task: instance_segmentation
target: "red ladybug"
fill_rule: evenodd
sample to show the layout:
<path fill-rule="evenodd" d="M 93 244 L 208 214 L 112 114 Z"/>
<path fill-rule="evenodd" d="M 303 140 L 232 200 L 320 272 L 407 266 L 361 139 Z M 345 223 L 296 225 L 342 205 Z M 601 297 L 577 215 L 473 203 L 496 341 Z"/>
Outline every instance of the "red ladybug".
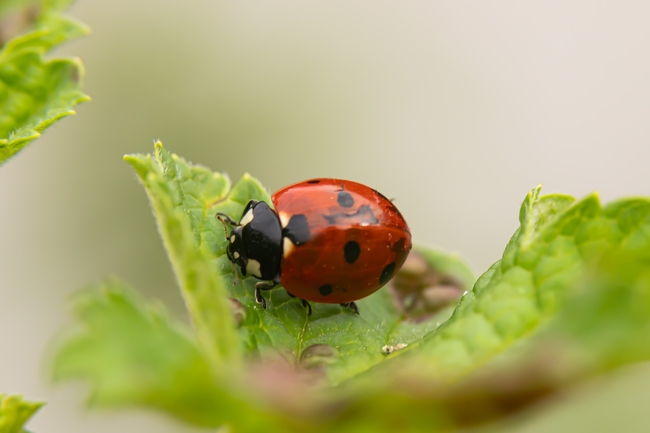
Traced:
<path fill-rule="evenodd" d="M 234 226 L 228 237 L 227 255 L 230 261 L 239 266 L 243 275 L 250 274 L 263 281 L 255 285 L 255 300 L 266 309 L 266 301 L 261 295 L 261 290 L 270 290 L 280 282 L 291 296 L 300 298 L 311 314 L 311 307 L 307 301 L 326 303 L 337 303 L 358 313 L 355 301 L 372 294 L 388 282 L 402 266 L 412 246 L 410 231 L 406 222 L 393 203 L 376 190 L 352 181 L 322 178 L 309 180 L 286 187 L 276 192 L 272 197 L 275 210 L 266 203 L 253 200 L 248 202 L 238 223 L 223 213 L 216 214 L 219 219 Z"/>

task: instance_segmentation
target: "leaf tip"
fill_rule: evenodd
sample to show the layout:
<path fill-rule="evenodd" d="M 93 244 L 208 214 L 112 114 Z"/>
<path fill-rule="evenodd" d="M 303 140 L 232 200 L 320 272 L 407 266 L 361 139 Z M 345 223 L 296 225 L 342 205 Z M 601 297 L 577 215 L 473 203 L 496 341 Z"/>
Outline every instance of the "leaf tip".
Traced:
<path fill-rule="evenodd" d="M 139 155 L 135 154 L 126 154 L 124 155 L 123 156 L 123 160 L 128 163 L 132 165 L 136 163 L 139 157 Z"/>
<path fill-rule="evenodd" d="M 539 196 L 541 192 L 542 188 L 542 184 L 540 183 L 539 183 L 530 191 L 529 192 L 529 197 L 530 197 L 534 200 L 536 200 Z"/>
<path fill-rule="evenodd" d="M 588 195 L 588 198 L 595 200 L 599 202 L 601 202 L 600 193 L 599 191 L 593 191 L 592 193 Z"/>
<path fill-rule="evenodd" d="M 74 22 L 78 25 L 78 28 L 81 35 L 88 35 L 92 34 L 92 28 L 84 23 L 77 21 Z"/>

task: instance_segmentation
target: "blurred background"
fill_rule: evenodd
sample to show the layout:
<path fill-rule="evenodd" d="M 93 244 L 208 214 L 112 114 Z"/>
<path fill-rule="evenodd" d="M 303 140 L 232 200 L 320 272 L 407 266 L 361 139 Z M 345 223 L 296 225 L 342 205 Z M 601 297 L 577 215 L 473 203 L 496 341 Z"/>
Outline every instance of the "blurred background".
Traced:
<path fill-rule="evenodd" d="M 65 298 L 73 291 L 110 275 L 120 276 L 151 297 L 159 297 L 181 318 L 186 316 L 143 191 L 122 154 L 152 151 L 154 139 L 161 139 L 168 150 L 236 178 L 249 171 L 271 190 L 311 177 L 342 177 L 366 183 L 397 202 L 419 244 L 461 253 L 479 274 L 499 258 L 518 221 L 519 206 L 529 189 L 542 182 L 546 191 L 581 196 L 597 189 L 604 201 L 631 195 L 650 195 L 650 34 L 648 1 L 520 1 L 303 1 L 111 0 L 78 0 L 69 13 L 92 27 L 93 35 L 67 45 L 55 55 L 78 55 L 86 63 L 86 91 L 94 100 L 79 107 L 77 116 L 65 119 L 0 169 L 0 390 L 49 402 L 28 426 L 38 432 L 197 432 L 157 413 L 142 410 L 84 412 L 82 401 L 87 389 L 83 384 L 52 387 L 46 378 L 47 349 L 60 328 L 71 321 Z M 647 428 L 650 368 L 640 366 L 586 386 L 561 400 L 537 407 L 498 431 L 611 431 L 625 423 L 628 432 Z"/>

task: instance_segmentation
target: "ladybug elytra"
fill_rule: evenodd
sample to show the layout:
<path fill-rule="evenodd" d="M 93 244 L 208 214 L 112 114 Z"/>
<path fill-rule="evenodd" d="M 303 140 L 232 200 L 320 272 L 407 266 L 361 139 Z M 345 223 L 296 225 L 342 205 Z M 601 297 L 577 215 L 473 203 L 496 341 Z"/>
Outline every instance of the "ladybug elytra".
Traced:
<path fill-rule="evenodd" d="M 223 213 L 216 214 L 220 220 L 233 226 L 228 237 L 227 255 L 229 260 L 239 267 L 242 275 L 249 274 L 261 280 L 255 287 L 255 300 L 266 309 L 266 301 L 260 291 L 269 290 L 281 283 L 290 296 L 300 298 L 311 314 L 309 301 L 343 305 L 358 313 L 355 301 L 372 294 L 388 282 L 402 266 L 412 246 L 410 230 L 402 215 L 392 202 L 375 190 L 358 183 L 345 180 L 323 178 L 304 181 L 281 189 L 272 195 L 273 209 L 263 201 L 249 200 L 238 223 Z"/>

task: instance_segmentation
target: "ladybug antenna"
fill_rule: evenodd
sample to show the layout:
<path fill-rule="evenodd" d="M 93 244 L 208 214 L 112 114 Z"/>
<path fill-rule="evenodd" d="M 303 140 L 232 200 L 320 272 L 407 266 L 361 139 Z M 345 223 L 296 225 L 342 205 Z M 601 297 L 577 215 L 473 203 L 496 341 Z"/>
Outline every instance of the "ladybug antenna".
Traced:
<path fill-rule="evenodd" d="M 226 221 L 223 219 L 223 215 L 217 212 L 216 217 L 222 224 L 224 228 L 225 236 L 226 239 L 228 239 L 228 229 L 226 225 Z"/>

